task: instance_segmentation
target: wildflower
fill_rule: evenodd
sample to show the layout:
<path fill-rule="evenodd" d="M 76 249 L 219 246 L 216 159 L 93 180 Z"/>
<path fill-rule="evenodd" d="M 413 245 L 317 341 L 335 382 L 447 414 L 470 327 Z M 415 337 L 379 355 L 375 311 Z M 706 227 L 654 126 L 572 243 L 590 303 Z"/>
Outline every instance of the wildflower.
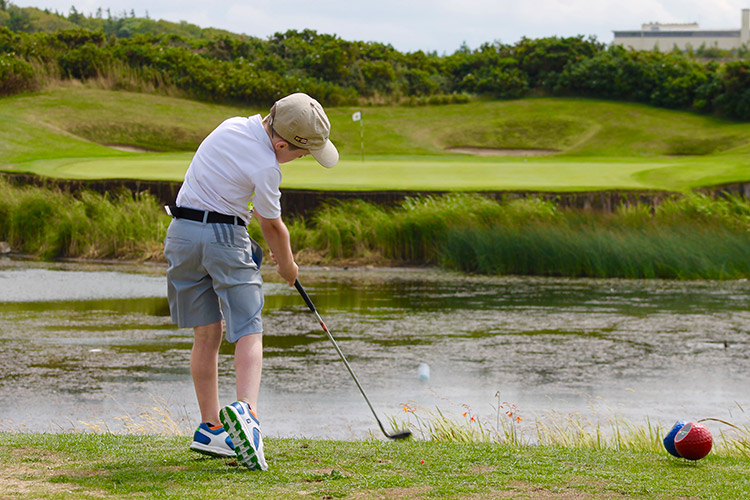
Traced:
<path fill-rule="evenodd" d="M 405 413 L 414 413 L 416 409 L 415 407 L 410 405 L 407 403 L 402 403 L 402 408 Z"/>

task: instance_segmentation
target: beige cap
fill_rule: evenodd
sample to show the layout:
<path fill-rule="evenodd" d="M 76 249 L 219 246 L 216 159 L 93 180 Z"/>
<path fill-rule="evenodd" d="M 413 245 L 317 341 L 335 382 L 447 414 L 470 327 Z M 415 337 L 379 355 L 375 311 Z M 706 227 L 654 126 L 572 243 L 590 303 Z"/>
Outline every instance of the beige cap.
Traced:
<path fill-rule="evenodd" d="M 339 158 L 339 154 L 336 147 L 329 141 L 330 123 L 320 103 L 306 94 L 302 93 L 294 93 L 277 101 L 275 105 L 275 116 L 271 124 L 274 130 L 285 140 L 291 144 L 303 149 L 309 150 L 310 154 L 322 165 L 327 168 L 335 166 Z"/>

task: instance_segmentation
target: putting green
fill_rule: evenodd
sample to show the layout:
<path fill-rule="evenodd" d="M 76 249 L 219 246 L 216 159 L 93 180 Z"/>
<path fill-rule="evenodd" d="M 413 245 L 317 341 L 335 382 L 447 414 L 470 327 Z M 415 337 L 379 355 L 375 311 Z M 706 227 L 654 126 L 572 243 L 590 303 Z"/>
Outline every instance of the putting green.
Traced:
<path fill-rule="evenodd" d="M 620 189 L 681 191 L 702 184 L 708 171 L 713 181 L 730 182 L 750 178 L 750 163 L 742 156 L 725 156 L 720 163 L 713 157 L 711 167 L 707 158 L 621 159 L 601 158 L 573 159 L 496 159 L 403 157 L 359 160 L 344 157 L 334 169 L 324 169 L 311 159 L 305 158 L 282 166 L 283 177 L 282 188 L 322 190 L 364 190 L 474 191 L 513 190 L 570 191 Z M 84 179 L 129 179 L 181 181 L 192 157 L 192 153 L 142 153 L 129 156 L 40 160 L 16 165 L 12 171 L 26 171 L 57 178 Z"/>

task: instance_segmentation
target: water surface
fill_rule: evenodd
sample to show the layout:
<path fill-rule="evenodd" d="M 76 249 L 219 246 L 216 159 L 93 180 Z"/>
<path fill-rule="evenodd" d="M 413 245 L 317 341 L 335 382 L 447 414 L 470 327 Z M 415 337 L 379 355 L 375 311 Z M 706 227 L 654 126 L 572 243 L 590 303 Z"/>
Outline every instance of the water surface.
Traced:
<path fill-rule="evenodd" d="M 353 367 L 382 420 L 404 417 L 403 403 L 460 417 L 467 409 L 487 422 L 494 422 L 496 402 L 508 402 L 530 425 L 537 416 L 578 412 L 593 420 L 620 417 L 639 425 L 648 420 L 670 426 L 675 420 L 714 417 L 746 422 L 750 382 L 750 286 L 747 281 L 691 282 L 470 277 L 437 271 L 406 269 L 303 269 L 300 278 Z M 122 430 L 134 421 L 158 427 L 158 411 L 168 410 L 180 430 L 188 433 L 199 419 L 188 366 L 193 331 L 174 327 L 169 318 L 163 266 L 72 264 L 43 265 L 3 259 L 0 268 L 0 429 L 44 431 L 92 428 Z M 266 276 L 265 353 L 260 409 L 266 435 L 358 439 L 379 433 L 370 412 L 332 346 L 294 289 L 281 284 L 270 271 Z M 221 401 L 233 400 L 232 345 L 223 344 L 220 359 Z M 430 365 L 430 380 L 418 379 L 418 365 Z"/>

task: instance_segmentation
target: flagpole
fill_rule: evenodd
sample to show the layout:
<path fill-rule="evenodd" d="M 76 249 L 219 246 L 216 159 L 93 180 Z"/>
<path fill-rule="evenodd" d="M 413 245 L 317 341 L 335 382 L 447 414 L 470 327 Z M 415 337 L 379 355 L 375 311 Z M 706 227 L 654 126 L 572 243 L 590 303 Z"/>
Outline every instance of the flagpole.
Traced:
<path fill-rule="evenodd" d="M 352 121 L 360 121 L 360 142 L 361 156 L 361 160 L 364 164 L 364 126 L 362 113 L 361 111 L 357 111 L 352 114 Z"/>
<path fill-rule="evenodd" d="M 363 118 L 361 119 L 360 120 L 360 133 L 361 143 L 360 141 L 361 147 L 361 160 L 363 164 L 364 162 L 364 122 Z"/>

